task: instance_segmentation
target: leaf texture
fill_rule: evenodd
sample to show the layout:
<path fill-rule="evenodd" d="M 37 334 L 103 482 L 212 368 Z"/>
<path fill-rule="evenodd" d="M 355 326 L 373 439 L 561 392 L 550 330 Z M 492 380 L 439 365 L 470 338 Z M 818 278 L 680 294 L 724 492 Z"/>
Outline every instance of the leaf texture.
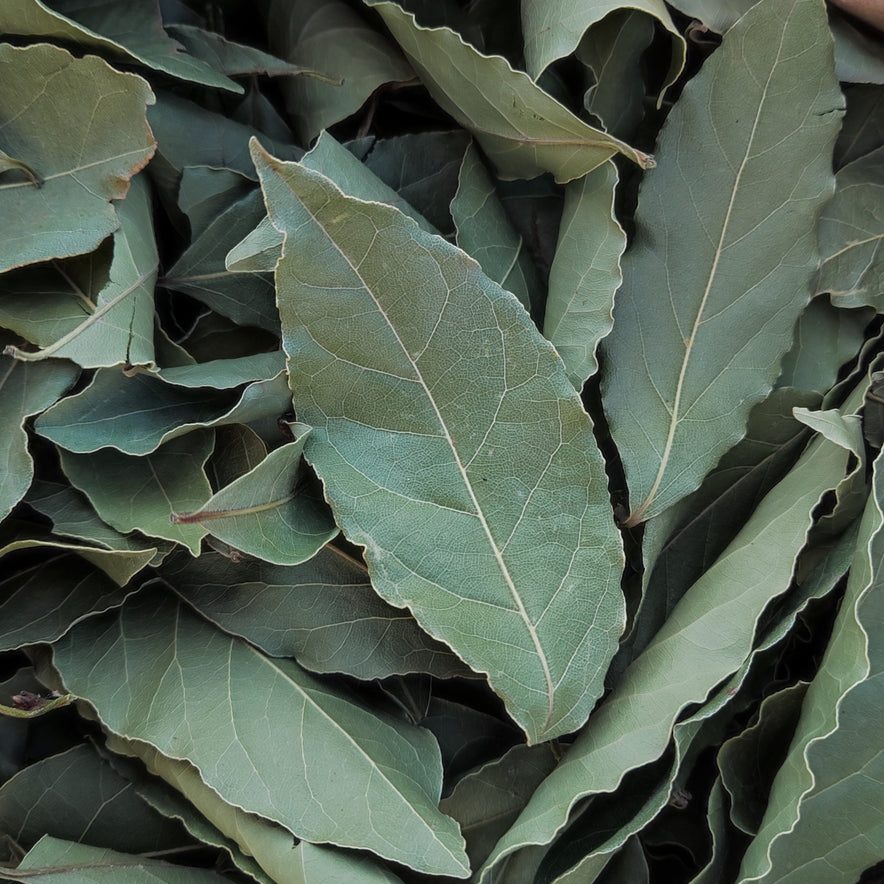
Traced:
<path fill-rule="evenodd" d="M 831 152 L 843 104 L 832 69 L 831 40 L 820 0 L 761 1 L 727 34 L 722 45 L 684 91 L 665 124 L 658 146 L 659 166 L 644 182 L 640 193 L 635 244 L 623 260 L 623 285 L 616 295 L 614 330 L 602 346 L 608 360 L 619 369 L 607 374 L 602 390 L 613 436 L 623 460 L 630 492 L 629 526 L 651 518 L 696 488 L 721 455 L 742 437 L 751 406 L 766 395 L 777 376 L 781 357 L 789 348 L 794 323 L 810 297 L 811 278 L 819 262 L 813 221 L 832 191 Z"/>
<path fill-rule="evenodd" d="M 291 661 L 268 658 L 250 646 L 218 631 L 169 595 L 160 596 L 144 592 L 109 618 L 89 620 L 55 645 L 52 658 L 69 690 L 93 704 L 105 725 L 119 735 L 150 744 L 170 758 L 189 760 L 205 782 L 229 803 L 282 824 L 299 838 L 370 850 L 426 873 L 464 877 L 468 874 L 462 839 L 455 823 L 437 809 L 441 784 L 441 762 L 434 741 L 425 731 L 376 717 L 307 674 Z M 266 752 L 267 745 L 286 746 L 285 756 Z M 383 805 L 387 813 L 373 812 Z"/>
<path fill-rule="evenodd" d="M 473 668 L 486 674 L 532 742 L 578 728 L 601 691 L 603 673 L 623 625 L 623 603 L 618 584 L 622 555 L 590 422 L 550 345 L 537 334 L 522 307 L 458 250 L 424 232 L 394 209 L 346 197 L 327 179 L 300 166 L 278 162 L 255 145 L 255 156 L 272 221 L 288 236 L 276 277 L 295 411 L 313 428 L 304 452 L 321 477 L 339 524 L 351 540 L 364 546 L 374 586 L 391 604 L 409 607 L 423 628 L 452 646 Z M 459 537 L 456 549 L 436 539 Z"/>

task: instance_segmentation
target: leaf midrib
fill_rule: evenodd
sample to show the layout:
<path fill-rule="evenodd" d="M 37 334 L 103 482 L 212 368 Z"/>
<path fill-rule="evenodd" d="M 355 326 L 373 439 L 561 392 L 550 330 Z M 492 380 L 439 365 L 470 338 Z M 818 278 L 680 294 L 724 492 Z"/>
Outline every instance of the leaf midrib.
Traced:
<path fill-rule="evenodd" d="M 683 390 L 694 344 L 716 276 L 719 262 L 724 250 L 723 246 L 729 227 L 734 206 L 744 172 L 749 160 L 756 136 L 760 118 L 766 103 L 771 80 L 780 62 L 786 25 L 780 33 L 776 57 L 766 80 L 743 156 L 733 184 L 724 219 L 704 291 L 688 338 L 685 344 L 685 354 L 681 364 L 664 449 L 655 479 L 647 496 L 638 509 L 633 512 L 625 523 L 625 527 L 633 527 L 640 523 L 644 514 L 652 503 L 662 483 L 673 447 L 676 432 L 681 422 L 679 415 Z"/>
<path fill-rule="evenodd" d="M 446 422 L 439 410 L 419 367 L 411 356 L 388 315 L 363 277 L 359 270 L 329 234 L 317 215 L 305 205 L 304 207 L 331 244 L 355 275 L 376 306 L 412 368 L 418 381 L 431 405 L 475 510 L 475 514 L 489 545 L 493 551 L 496 563 L 531 639 L 541 666 L 547 690 L 547 716 L 545 727 L 549 726 L 554 714 L 555 688 L 546 654 L 538 636 L 536 627 L 531 620 L 503 557 L 502 552 L 495 540 L 474 490 Z M 410 219 L 416 230 L 420 228 Z"/>

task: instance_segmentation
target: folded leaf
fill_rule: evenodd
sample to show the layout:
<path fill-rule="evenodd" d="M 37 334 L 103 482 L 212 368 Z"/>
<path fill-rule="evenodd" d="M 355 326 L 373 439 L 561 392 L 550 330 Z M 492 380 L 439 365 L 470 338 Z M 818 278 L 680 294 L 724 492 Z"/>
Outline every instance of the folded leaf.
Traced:
<path fill-rule="evenodd" d="M 71 362 L 56 360 L 40 365 L 29 365 L 18 362 L 6 355 L 1 355 L 0 363 L 0 433 L 0 518 L 5 518 L 27 491 L 33 477 L 34 469 L 32 458 L 28 451 L 28 435 L 24 425 L 26 419 L 50 406 L 76 381 L 78 370 Z"/>
<path fill-rule="evenodd" d="M 581 177 L 617 153 L 622 153 L 644 168 L 654 167 L 653 159 L 623 142 L 587 125 L 535 84 L 527 74 L 513 69 L 503 57 L 483 55 L 449 28 L 421 28 L 413 15 L 395 4 L 384 0 L 365 0 L 381 15 L 435 101 L 476 139 L 504 178 L 532 178 L 550 171 L 560 183 Z"/>
<path fill-rule="evenodd" d="M 535 80 L 553 62 L 569 55 L 575 51 L 588 30 L 618 10 L 637 10 L 655 20 L 668 31 L 672 39 L 672 60 L 664 87 L 670 85 L 678 76 L 684 64 L 685 42 L 673 24 L 665 4 L 659 0 L 577 0 L 565 4 L 552 0 L 524 0 L 521 6 L 527 70 Z"/>
<path fill-rule="evenodd" d="M 206 869 L 194 868 L 147 859 L 141 855 L 124 853 L 109 849 L 57 839 L 46 835 L 27 853 L 15 870 L 17 879 L 55 884 L 61 879 L 67 884 L 112 884 L 124 880 L 129 884 L 224 884 L 228 879 Z"/>
<path fill-rule="evenodd" d="M 616 168 L 609 162 L 567 186 L 558 242 L 550 274 L 543 330 L 564 361 L 569 377 L 577 390 L 581 390 L 585 381 L 597 371 L 596 347 L 613 327 L 614 294 L 621 282 L 620 259 L 626 244 L 626 235 L 613 214 L 614 192 L 618 179 Z"/>
<path fill-rule="evenodd" d="M 268 6 L 265 16 L 270 44 L 276 54 L 289 61 L 321 72 L 326 79 L 299 77 L 283 81 L 280 85 L 299 140 L 306 145 L 323 130 L 357 112 L 375 90 L 387 83 L 402 83 L 413 79 L 413 72 L 404 58 L 381 32 L 373 27 L 355 10 L 341 0 L 273 0 Z"/>
<path fill-rule="evenodd" d="M 613 332 L 602 345 L 608 361 L 620 369 L 607 373 L 602 390 L 613 437 L 622 458 L 630 493 L 629 526 L 653 517 L 696 488 L 721 456 L 743 436 L 751 406 L 765 396 L 775 381 L 783 354 L 789 349 L 794 324 L 810 297 L 811 278 L 818 264 L 814 219 L 832 192 L 831 153 L 843 103 L 832 68 L 831 41 L 821 0 L 762 0 L 727 33 L 721 46 L 686 87 L 663 128 L 658 145 L 659 167 L 645 179 L 640 193 L 635 242 L 623 261 L 623 285 L 616 295 Z M 797 176 L 782 173 L 787 168 L 801 170 Z"/>
<path fill-rule="evenodd" d="M 375 716 L 307 674 L 291 661 L 268 658 L 252 647 L 217 630 L 167 593 L 158 597 L 155 590 L 140 595 L 112 616 L 83 623 L 53 647 L 53 660 L 69 690 L 94 705 L 103 723 L 116 734 L 149 744 L 170 758 L 188 760 L 206 783 L 228 803 L 281 824 L 299 838 L 369 850 L 429 874 L 465 877 L 468 873 L 462 840 L 455 822 L 438 811 L 442 769 L 437 747 L 428 732 Z M 285 754 L 268 752 L 266 746 L 285 746 Z"/>
<path fill-rule="evenodd" d="M 154 153 L 155 143 L 145 117 L 146 107 L 155 100 L 146 82 L 133 74 L 118 72 L 93 55 L 77 59 L 65 50 L 45 44 L 20 48 L 4 43 L 0 48 L 0 119 L 4 119 L 3 148 L 34 170 L 43 183 L 37 184 L 12 172 L 0 173 L 0 271 L 54 258 L 88 253 L 120 225 L 110 201 L 125 197 L 131 177 L 145 165 Z M 47 131 L 57 131 L 59 108 L 64 108 L 63 137 L 47 137 Z"/>
<path fill-rule="evenodd" d="M 603 468 L 589 419 L 551 346 L 538 334 L 518 301 L 487 278 L 470 258 L 390 207 L 346 197 L 325 176 L 273 159 L 255 144 L 254 154 L 272 221 L 287 237 L 277 272 L 278 298 L 296 413 L 313 428 L 304 450 L 323 482 L 338 523 L 352 541 L 363 546 L 375 589 L 394 606 L 408 606 L 422 627 L 451 646 L 473 669 L 484 672 L 532 743 L 579 728 L 602 689 L 603 675 L 623 625 L 623 601 L 619 587 L 622 547 L 612 520 Z M 458 538 L 457 546 L 437 542 L 440 537 Z"/>

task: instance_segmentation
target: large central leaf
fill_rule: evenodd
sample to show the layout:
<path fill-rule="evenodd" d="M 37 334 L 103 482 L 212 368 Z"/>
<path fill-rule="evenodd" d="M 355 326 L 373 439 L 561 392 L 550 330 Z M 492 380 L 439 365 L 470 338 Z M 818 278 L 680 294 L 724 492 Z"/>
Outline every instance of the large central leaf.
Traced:
<path fill-rule="evenodd" d="M 669 117 L 658 142 L 658 168 L 646 178 L 640 194 L 635 242 L 623 261 L 623 285 L 616 297 L 614 330 L 604 344 L 608 364 L 618 367 L 607 374 L 602 388 L 612 433 L 623 459 L 631 497 L 630 525 L 651 518 L 696 488 L 722 455 L 744 435 L 750 408 L 767 394 L 779 372 L 780 360 L 791 344 L 793 325 L 811 296 L 810 282 L 818 263 L 815 223 L 822 205 L 832 192 L 831 152 L 843 104 L 831 67 L 832 47 L 823 4 L 817 0 L 762 0 L 727 34 L 722 45 L 687 86 Z"/>
<path fill-rule="evenodd" d="M 299 165 L 277 161 L 252 143 L 272 223 L 287 236 L 277 271 L 278 298 L 295 408 L 300 419 L 315 427 L 304 450 L 322 479 L 339 524 L 352 540 L 364 546 L 374 588 L 394 606 L 408 606 L 425 629 L 447 643 L 475 669 L 485 673 L 531 741 L 553 738 L 581 726 L 602 689 L 603 675 L 623 625 L 624 609 L 619 583 L 623 552 L 612 521 L 604 473 L 590 422 L 552 347 L 538 334 L 518 300 L 487 278 L 472 259 L 391 207 L 347 197 L 328 179 Z"/>

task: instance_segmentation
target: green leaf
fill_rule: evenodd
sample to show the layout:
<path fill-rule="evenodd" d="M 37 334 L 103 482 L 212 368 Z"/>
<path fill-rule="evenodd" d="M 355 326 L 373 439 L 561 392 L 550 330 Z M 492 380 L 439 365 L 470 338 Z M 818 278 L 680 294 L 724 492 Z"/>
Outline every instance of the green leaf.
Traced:
<path fill-rule="evenodd" d="M 254 47 L 227 40 L 220 34 L 189 25 L 168 25 L 165 30 L 175 39 L 184 46 L 189 54 L 203 61 L 214 70 L 229 76 L 238 76 L 262 74 L 270 76 L 293 76 L 298 75 L 317 76 L 317 72 L 303 66 L 292 64 Z"/>
<path fill-rule="evenodd" d="M 227 879 L 211 871 L 150 860 L 142 856 L 61 840 L 45 835 L 26 855 L 16 869 L 4 871 L 10 880 L 45 881 L 49 884 L 57 884 L 61 880 L 66 884 L 114 884 L 124 879 L 129 884 L 223 884 Z"/>
<path fill-rule="evenodd" d="M 461 129 L 445 132 L 430 132 L 407 134 L 374 141 L 364 160 L 365 165 L 404 199 L 437 229 L 446 235 L 454 232 L 450 211 L 450 207 L 459 183 L 459 172 L 466 151 L 471 142 L 469 135 Z"/>
<path fill-rule="evenodd" d="M 241 93 L 243 88 L 201 60 L 184 52 L 180 44 L 169 36 L 163 28 L 158 4 L 153 0 L 128 0 L 124 3 L 101 0 L 52 0 L 51 7 L 40 0 L 5 0 L 0 13 L 0 33 L 49 38 L 98 50 L 124 62 L 136 62 L 180 79 Z"/>
<path fill-rule="evenodd" d="M 0 649 L 9 650 L 48 641 L 55 641 L 80 620 L 121 605 L 129 593 L 94 564 L 87 561 L 86 556 L 96 558 L 103 553 L 104 561 L 113 560 L 106 550 L 88 550 L 58 543 L 55 551 L 50 547 L 42 561 L 0 580 Z M 48 545 L 26 540 L 4 546 L 2 552 L 9 554 L 17 549 L 32 549 Z M 6 558 L 2 566 L 8 575 L 14 559 Z M 141 567 L 148 563 L 142 559 Z"/>
<path fill-rule="evenodd" d="M 258 225 L 230 250 L 225 259 L 225 268 L 232 273 L 250 273 L 273 272 L 280 256 L 284 237 L 273 225 L 269 218 L 265 216 Z"/>
<path fill-rule="evenodd" d="M 163 544 L 155 538 L 150 541 L 141 534 L 122 534 L 102 521 L 86 499 L 71 486 L 37 479 L 33 482 L 25 500 L 28 505 L 52 521 L 53 535 L 69 539 L 80 540 L 103 549 L 139 552 L 150 550 L 161 556 L 171 550 L 171 544 Z M 157 564 L 156 560 L 151 560 L 150 564 Z"/>
<path fill-rule="evenodd" d="M 153 852 L 186 844 L 188 840 L 180 826 L 162 818 L 131 791 L 129 782 L 120 776 L 87 745 L 81 745 L 42 760 L 25 768 L 0 788 L 0 829 L 25 849 L 29 849 L 45 834 L 71 841 L 86 841 L 93 846 L 114 848 L 135 853 Z"/>
<path fill-rule="evenodd" d="M 308 144 L 323 130 L 356 113 L 377 89 L 389 83 L 403 83 L 413 79 L 414 73 L 404 58 L 379 31 L 371 27 L 354 9 L 340 0 L 272 0 L 265 14 L 270 45 L 279 56 L 291 62 L 323 73 L 328 79 L 298 77 L 281 82 L 280 87 L 300 143 Z"/>
<path fill-rule="evenodd" d="M 458 189 L 451 203 L 451 211 L 457 232 L 456 240 L 458 247 L 477 260 L 485 274 L 503 288 L 513 293 L 530 313 L 532 309 L 532 303 L 540 300 L 539 281 L 530 258 L 518 233 L 513 229 L 497 195 L 493 180 L 485 168 L 475 147 L 471 144 L 464 156 L 460 171 Z"/>
<path fill-rule="evenodd" d="M 43 180 L 39 187 L 6 174 L 0 179 L 0 272 L 27 264 L 89 252 L 121 224 L 109 202 L 125 197 L 131 177 L 148 162 L 156 146 L 145 118 L 146 107 L 154 101 L 147 83 L 135 75 L 118 72 L 96 57 L 75 58 L 67 51 L 44 44 L 20 48 L 0 44 L 0 118 L 4 119 L 3 148 L 29 165 Z M 62 126 L 64 138 L 46 138 L 47 131 L 56 131 Z"/>
<path fill-rule="evenodd" d="M 172 520 L 175 524 L 200 524 L 214 536 L 235 549 L 276 565 L 297 565 L 313 556 L 339 532 L 327 505 L 298 487 L 298 475 L 304 443 L 311 429 L 302 425 L 293 425 L 296 440 L 274 450 L 250 471 L 217 492 L 198 511 L 173 513 Z"/>
<path fill-rule="evenodd" d="M 206 229 L 200 233 L 163 278 L 162 286 L 188 294 L 240 325 L 256 326 L 279 334 L 279 320 L 272 278 L 266 273 L 233 274 L 224 266 L 228 252 L 250 234 L 266 213 L 259 190 L 254 190 L 250 194 L 226 207 L 216 215 Z"/>
<path fill-rule="evenodd" d="M 462 126 L 471 133 L 505 178 L 532 178 L 549 171 L 562 183 L 581 177 L 617 153 L 622 153 L 645 169 L 655 165 L 651 157 L 584 123 L 540 88 L 523 72 L 514 70 L 503 57 L 483 55 L 448 28 L 421 28 L 413 16 L 393 3 L 380 0 L 366 0 L 381 16 L 406 54 L 435 101 Z"/>
<path fill-rule="evenodd" d="M 846 100 L 847 108 L 835 148 L 835 168 L 839 169 L 845 165 L 884 145 L 884 90 L 874 85 L 848 85 L 843 90 Z"/>
<path fill-rule="evenodd" d="M 645 651 L 632 663 L 556 769 L 539 787 L 517 822 L 498 844 L 483 870 L 485 882 L 494 866 L 514 850 L 528 844 L 547 844 L 566 822 L 576 802 L 587 795 L 615 792 L 628 772 L 661 756 L 670 741 L 677 715 L 690 704 L 701 702 L 717 684 L 741 668 L 751 653 L 756 624 L 767 604 L 789 589 L 795 561 L 805 542 L 819 498 L 843 477 L 848 460 L 848 451 L 821 437 L 812 443 L 793 469 L 763 499 L 739 534 L 713 565 L 686 592 Z"/>
<path fill-rule="evenodd" d="M 212 493 L 203 468 L 212 450 L 213 438 L 211 431 L 198 430 L 183 438 L 175 438 L 142 457 L 133 457 L 108 447 L 85 455 L 60 450 L 62 468 L 70 482 L 86 496 L 104 521 L 123 533 L 138 530 L 145 534 L 182 543 L 196 556 L 207 530 L 197 525 L 175 525 L 169 520 L 173 512 L 198 509 Z"/>
<path fill-rule="evenodd" d="M 121 226 L 113 236 L 113 255 L 106 280 L 103 273 L 85 275 L 82 285 L 57 262 L 53 262 L 51 276 L 55 275 L 53 297 L 50 301 L 42 290 L 35 304 L 29 304 L 32 314 L 25 325 L 14 320 L 6 323 L 42 348 L 34 352 L 21 348 L 6 348 L 17 359 L 34 362 L 51 356 L 67 358 L 85 368 L 124 366 L 153 366 L 154 306 L 153 291 L 158 269 L 158 256 L 153 230 L 149 190 L 145 176 L 139 175 L 132 180 L 128 195 L 115 208 Z M 10 313 L 22 307 L 22 298 L 6 297 Z M 20 273 L 26 279 L 35 271 L 28 269 Z M 30 338 L 32 328 L 36 335 Z"/>
<path fill-rule="evenodd" d="M 660 0 L 575 0 L 564 4 L 553 0 L 526 0 L 521 4 L 522 22 L 525 45 L 524 49 L 528 73 L 536 80 L 551 63 L 574 53 L 585 34 L 617 10 L 635 9 L 654 19 L 668 31 L 672 39 L 672 58 L 663 89 L 672 84 L 683 68 L 685 55 L 685 42 L 672 22 L 665 4 Z"/>
<path fill-rule="evenodd" d="M 254 177 L 232 169 L 198 165 L 187 165 L 182 169 L 176 204 L 187 216 L 189 222 L 191 243 L 201 237 L 218 215 L 256 190 Z"/>
<path fill-rule="evenodd" d="M 565 201 L 554 260 L 551 268 L 543 329 L 545 335 L 556 348 L 563 360 L 569 377 L 577 390 L 581 390 L 585 381 L 597 371 L 596 347 L 613 327 L 614 294 L 621 282 L 620 259 L 626 245 L 626 236 L 613 214 L 614 191 L 618 180 L 616 168 L 609 162 L 565 187 Z"/>
<path fill-rule="evenodd" d="M 822 255 L 822 264 L 817 282 L 817 292 L 830 294 L 833 304 L 842 307 L 872 306 L 881 311 L 884 307 L 884 192 L 884 147 L 880 147 L 843 167 L 837 174 L 835 196 L 824 208 L 819 224 L 820 247 Z"/>
<path fill-rule="evenodd" d="M 319 682 L 290 661 L 268 658 L 249 645 L 221 633 L 170 597 L 146 592 L 110 617 L 82 624 L 54 646 L 53 660 L 69 690 L 91 702 L 106 726 L 117 734 L 152 745 L 167 757 L 190 760 L 208 786 L 217 791 L 226 802 L 280 823 L 302 839 L 367 849 L 426 873 L 464 877 L 469 873 L 457 825 L 437 810 L 442 771 L 437 748 L 427 732 L 376 717 Z M 283 757 L 266 749 L 274 745 L 288 748 Z"/>
<path fill-rule="evenodd" d="M 499 758 L 462 777 L 451 792 L 440 804 L 440 809 L 458 821 L 465 838 L 472 868 L 479 868 L 490 853 L 498 839 L 503 835 L 524 807 L 533 791 L 554 768 L 557 760 L 550 744 L 535 746 L 517 745 Z"/>
<path fill-rule="evenodd" d="M 589 420 L 550 345 L 537 333 L 518 301 L 487 278 L 472 260 L 439 238 L 428 235 L 395 209 L 346 197 L 327 179 L 296 164 L 279 163 L 255 145 L 255 157 L 271 219 L 288 236 L 277 272 L 278 295 L 296 412 L 314 428 L 304 452 L 322 479 L 337 520 L 351 541 L 363 545 L 375 589 L 393 605 L 409 607 L 422 627 L 451 646 L 472 668 L 484 673 L 532 742 L 569 732 L 582 724 L 602 689 L 603 674 L 623 625 L 623 603 L 618 584 L 623 553 L 611 517 L 602 465 Z M 458 538 L 457 548 L 435 543 L 439 536 Z M 405 264 L 408 276 L 392 271 Z"/>
<path fill-rule="evenodd" d="M 158 375 L 142 373 L 127 376 L 113 369 L 99 370 L 88 387 L 48 408 L 34 424 L 38 433 L 70 451 L 86 453 L 109 447 L 128 454 L 138 455 L 150 453 L 163 444 L 200 428 L 251 421 L 270 414 L 275 417 L 288 411 L 291 405 L 284 374 L 279 371 L 280 353 L 271 353 L 166 369 Z"/>
<path fill-rule="evenodd" d="M 884 836 L 884 766 L 880 749 L 882 714 L 881 692 L 884 651 L 879 628 L 883 614 L 881 584 L 884 527 L 884 478 L 880 456 L 875 464 L 873 487 L 863 518 L 845 594 L 826 653 L 805 697 L 800 720 L 786 760 L 776 776 L 761 828 L 745 854 L 739 880 L 815 883 L 857 880 L 864 869 L 881 860 L 878 846 Z"/>
<path fill-rule="evenodd" d="M 867 327 L 874 317 L 874 311 L 870 309 L 840 309 L 833 307 L 827 298 L 815 297 L 798 319 L 795 328 L 792 348 L 783 358 L 780 376 L 777 381 L 776 388 L 790 387 L 804 391 L 813 391 L 822 395 L 831 389 L 838 379 L 841 368 L 855 358 L 862 347 Z"/>
<path fill-rule="evenodd" d="M 731 817 L 735 825 L 748 834 L 756 834 L 765 810 L 770 785 L 787 752 L 808 686 L 806 682 L 798 682 L 764 698 L 759 710 L 757 719 L 750 727 L 725 742 L 718 754 L 717 760 L 721 775 L 721 782 L 731 797 Z"/>
<path fill-rule="evenodd" d="M 809 299 L 811 277 L 818 263 L 814 219 L 832 190 L 830 158 L 842 101 L 831 66 L 831 43 L 820 0 L 761 1 L 727 34 L 722 45 L 687 86 L 663 127 L 658 146 L 660 165 L 644 182 L 640 195 L 635 243 L 623 260 L 623 285 L 616 297 L 613 332 L 602 345 L 610 364 L 635 368 L 607 373 L 602 389 L 612 434 L 622 458 L 630 491 L 630 526 L 655 516 L 697 487 L 719 458 L 744 434 L 749 411 L 773 386 L 795 322 Z M 799 177 L 782 175 L 783 168 L 801 168 Z"/>
<path fill-rule="evenodd" d="M 4 518 L 22 498 L 30 486 L 34 471 L 33 461 L 28 451 L 28 436 L 24 425 L 26 418 L 42 411 L 56 401 L 76 380 L 79 371 L 72 363 L 56 360 L 38 365 L 23 364 L 3 354 L 0 358 L 0 413 L 3 417 L 0 423 L 0 449 L 3 453 L 0 463 L 0 519 Z"/>
<path fill-rule="evenodd" d="M 591 73 L 594 81 L 584 94 L 584 105 L 589 112 L 601 121 L 606 131 L 619 137 L 628 139 L 634 134 L 644 115 L 645 89 L 642 57 L 653 41 L 655 33 L 653 18 L 635 9 L 624 8 L 608 15 L 587 31 L 576 50 L 576 56 Z M 679 57 L 675 54 L 673 62 Z"/>
<path fill-rule="evenodd" d="M 226 631 L 243 638 L 272 656 L 294 657 L 302 667 L 317 673 L 344 673 L 363 680 L 381 679 L 413 672 L 425 672 L 440 678 L 471 675 L 469 670 L 449 650 L 422 631 L 408 612 L 388 605 L 374 592 L 365 570 L 332 547 L 325 547 L 307 562 L 297 566 L 280 566 L 257 560 L 236 561 L 216 553 L 205 553 L 196 560 L 182 554 L 169 559 L 162 567 L 161 574 L 177 592 L 203 616 Z"/>

